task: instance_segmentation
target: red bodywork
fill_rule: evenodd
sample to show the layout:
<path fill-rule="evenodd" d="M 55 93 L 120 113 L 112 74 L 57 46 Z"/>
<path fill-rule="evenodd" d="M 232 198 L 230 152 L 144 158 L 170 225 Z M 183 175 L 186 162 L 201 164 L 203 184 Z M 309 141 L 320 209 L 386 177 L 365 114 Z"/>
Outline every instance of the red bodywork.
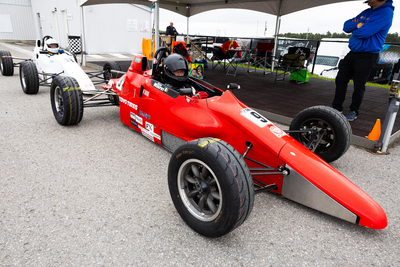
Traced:
<path fill-rule="evenodd" d="M 249 168 L 256 168 L 261 166 L 248 158 L 267 165 L 272 168 L 278 168 L 288 166 L 313 185 L 356 216 L 356 220 L 352 222 L 374 229 L 384 229 L 387 225 L 387 220 L 385 212 L 374 200 L 331 166 L 261 115 L 248 107 L 240 101 L 229 91 L 223 91 L 199 80 L 191 79 L 191 83 L 196 83 L 215 91 L 217 95 L 199 99 L 193 96 L 181 95 L 157 81 L 151 76 L 152 70 L 142 71 L 141 66 L 142 56 L 136 56 L 125 77 L 112 80 L 113 90 L 119 95 L 120 103 L 120 116 L 122 123 L 141 133 L 154 142 L 164 147 L 163 134 L 176 137 L 185 142 L 204 137 L 214 137 L 225 141 L 234 147 L 239 153 L 244 154 L 250 141 L 253 146 L 246 156 L 246 162 Z M 280 174 L 252 176 L 268 185 L 275 184 L 278 188 L 272 191 L 281 195 L 283 189 L 285 176 Z M 307 198 L 307 193 L 303 196 Z"/>

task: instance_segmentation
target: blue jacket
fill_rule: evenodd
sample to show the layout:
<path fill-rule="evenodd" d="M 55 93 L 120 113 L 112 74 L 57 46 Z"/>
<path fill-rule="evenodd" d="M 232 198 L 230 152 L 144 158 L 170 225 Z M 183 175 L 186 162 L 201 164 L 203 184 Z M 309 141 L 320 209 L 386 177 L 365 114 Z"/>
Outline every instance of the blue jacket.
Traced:
<path fill-rule="evenodd" d="M 370 8 L 363 11 L 357 17 L 347 20 L 344 24 L 343 30 L 347 33 L 353 33 L 349 41 L 349 47 L 352 52 L 362 52 L 379 53 L 382 49 L 387 34 L 392 24 L 394 10 L 394 6 L 392 4 L 392 0 L 388 0 L 386 3 L 374 9 Z M 360 28 L 356 26 L 361 23 L 365 23 Z"/>

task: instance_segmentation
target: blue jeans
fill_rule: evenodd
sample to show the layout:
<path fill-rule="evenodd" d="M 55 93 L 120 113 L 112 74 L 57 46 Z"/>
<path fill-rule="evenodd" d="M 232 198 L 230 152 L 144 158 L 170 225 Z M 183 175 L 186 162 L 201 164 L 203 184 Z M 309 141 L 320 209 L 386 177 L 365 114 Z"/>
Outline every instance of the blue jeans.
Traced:
<path fill-rule="evenodd" d="M 340 111 L 344 110 L 343 109 L 343 103 L 345 99 L 348 85 L 350 79 L 353 79 L 354 87 L 352 98 L 352 102 L 350 106 L 350 110 L 356 112 L 358 115 L 363 98 L 365 90 L 365 85 L 368 79 L 370 72 L 375 64 L 378 60 L 379 54 L 374 53 L 362 52 L 349 52 L 342 61 L 339 66 L 339 71 L 335 81 L 336 85 L 336 89 L 332 107 Z"/>

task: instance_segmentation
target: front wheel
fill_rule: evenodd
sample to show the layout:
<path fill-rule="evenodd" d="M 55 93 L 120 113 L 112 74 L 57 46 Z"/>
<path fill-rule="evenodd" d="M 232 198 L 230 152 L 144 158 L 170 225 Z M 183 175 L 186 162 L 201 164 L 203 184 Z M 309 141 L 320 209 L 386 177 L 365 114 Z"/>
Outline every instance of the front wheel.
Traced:
<path fill-rule="evenodd" d="M 0 70 L 3 76 L 12 76 L 14 73 L 14 65 L 12 57 L 10 52 L 8 51 L 0 51 Z"/>
<path fill-rule="evenodd" d="M 30 61 L 24 61 L 20 63 L 20 80 L 22 88 L 25 94 L 37 94 L 39 90 L 39 79 L 37 69 L 35 65 L 32 61 L 28 60 Z"/>
<path fill-rule="evenodd" d="M 329 163 L 339 158 L 347 151 L 350 146 L 352 133 L 351 126 L 345 117 L 338 111 L 330 107 L 324 106 L 315 106 L 303 110 L 295 116 L 291 123 L 289 130 L 305 130 L 308 132 L 291 132 L 290 135 L 295 139 L 308 148 L 324 160 Z"/>
<path fill-rule="evenodd" d="M 105 81 L 107 82 L 112 78 L 118 78 L 122 76 L 123 75 L 115 74 L 111 73 L 111 70 L 121 71 L 121 69 L 118 63 L 114 61 L 109 61 L 105 63 L 103 67 L 104 74 L 103 75 Z"/>
<path fill-rule="evenodd" d="M 238 227 L 247 219 L 251 212 L 254 201 L 254 191 L 252 178 L 247 166 L 242 157 L 234 148 L 225 142 L 218 139 L 204 138 L 189 142 L 176 150 L 172 156 L 169 164 L 168 173 L 168 179 L 170 194 L 174 204 L 178 212 L 184 221 L 195 231 L 202 235 L 210 237 L 218 237 L 226 234 Z"/>
<path fill-rule="evenodd" d="M 58 76 L 53 79 L 50 90 L 51 103 L 52 107 L 53 113 L 58 123 L 62 125 L 73 125 L 78 124 L 81 120 L 83 116 L 83 99 L 82 92 L 77 82 L 73 77 Z"/>

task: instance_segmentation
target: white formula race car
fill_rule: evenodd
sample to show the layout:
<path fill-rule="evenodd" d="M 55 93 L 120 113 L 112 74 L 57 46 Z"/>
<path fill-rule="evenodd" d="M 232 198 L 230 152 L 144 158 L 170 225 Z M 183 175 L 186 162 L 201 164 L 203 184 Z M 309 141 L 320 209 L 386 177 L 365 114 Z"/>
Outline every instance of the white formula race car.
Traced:
<path fill-rule="evenodd" d="M 120 71 L 120 67 L 116 62 L 110 61 L 105 63 L 103 67 L 103 71 L 95 71 L 85 72 L 79 65 L 76 60 L 76 56 L 66 51 L 60 50 L 57 42 L 50 36 L 46 36 L 41 40 L 37 40 L 31 59 L 27 59 L 12 57 L 10 51 L 0 51 L 0 67 L 1 73 L 5 76 L 13 76 L 15 67 L 19 66 L 20 79 L 22 88 L 25 94 L 37 94 L 39 90 L 39 86 L 52 86 L 53 82 L 58 83 L 62 82 L 62 79 L 54 79 L 57 77 L 69 77 L 74 79 L 81 89 L 84 94 L 97 94 L 98 92 L 94 85 L 107 83 L 110 78 L 116 78 L 116 74 L 111 74 L 109 70 L 115 70 Z M 57 86 L 64 88 L 64 84 L 58 84 Z M 21 60 L 17 63 L 14 63 L 14 60 Z"/>

